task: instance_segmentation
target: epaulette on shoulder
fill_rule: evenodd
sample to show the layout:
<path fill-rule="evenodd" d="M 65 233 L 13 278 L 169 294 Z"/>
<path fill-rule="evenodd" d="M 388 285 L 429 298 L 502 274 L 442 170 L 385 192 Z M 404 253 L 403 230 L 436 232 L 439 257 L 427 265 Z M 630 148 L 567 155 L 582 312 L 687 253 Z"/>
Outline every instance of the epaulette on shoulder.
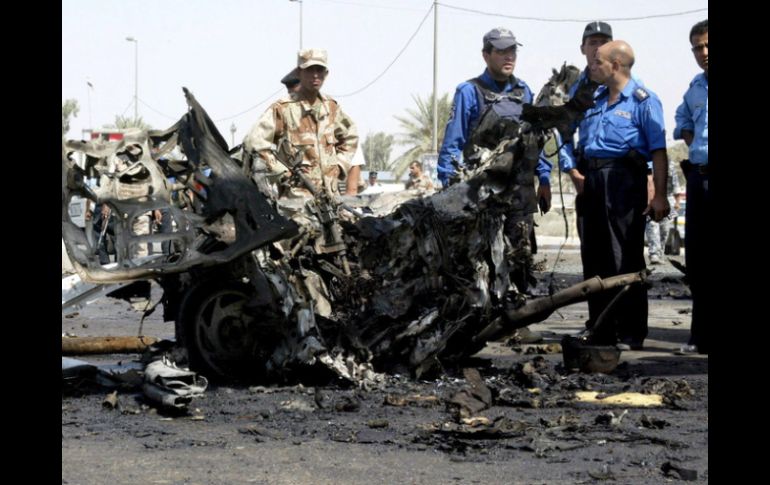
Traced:
<path fill-rule="evenodd" d="M 634 91 L 633 93 L 635 98 L 639 101 L 644 101 L 650 97 L 649 93 L 643 88 L 641 87 L 637 87 Z"/>

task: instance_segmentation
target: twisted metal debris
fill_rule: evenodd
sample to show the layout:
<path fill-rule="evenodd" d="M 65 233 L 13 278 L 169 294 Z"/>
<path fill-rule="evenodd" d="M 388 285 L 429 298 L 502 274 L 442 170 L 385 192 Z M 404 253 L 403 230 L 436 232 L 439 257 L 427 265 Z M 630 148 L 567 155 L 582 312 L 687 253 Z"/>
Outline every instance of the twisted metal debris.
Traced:
<path fill-rule="evenodd" d="M 297 371 L 322 370 L 366 386 L 376 385 L 383 372 L 405 372 L 419 377 L 478 351 L 488 342 L 522 326 L 545 319 L 554 309 L 606 288 L 607 282 L 590 281 L 544 300 L 529 301 L 521 288 L 533 278 L 527 238 L 511 241 L 502 229 L 509 214 L 527 212 L 534 196 L 522 189 L 522 181 L 532 177 L 537 157 L 553 129 L 565 136 L 592 102 L 590 85 L 564 105 L 566 89 L 578 75 L 576 67 L 563 66 L 539 94 L 537 106 L 525 105 L 521 122 L 491 127 L 485 137 L 487 154 L 466 170 L 464 180 L 429 197 L 417 191 L 337 199 L 277 199 L 256 158 L 230 149 L 192 93 L 184 89 L 190 110 L 169 130 L 128 133 L 120 143 L 66 141 L 62 149 L 62 235 L 73 265 L 84 280 L 100 283 L 154 279 L 163 287 L 164 319 L 176 321 L 177 340 L 187 349 L 192 367 L 216 375 L 254 380 L 284 378 Z M 109 205 L 119 217 L 115 232 L 116 263 L 100 265 L 90 232 L 73 224 L 66 208 L 74 196 Z M 154 209 L 168 209 L 174 222 L 172 233 L 152 234 L 137 230 L 136 221 Z M 141 245 L 170 241 L 171 254 L 142 255 Z M 644 275 L 626 275 L 614 284 L 640 281 Z"/>

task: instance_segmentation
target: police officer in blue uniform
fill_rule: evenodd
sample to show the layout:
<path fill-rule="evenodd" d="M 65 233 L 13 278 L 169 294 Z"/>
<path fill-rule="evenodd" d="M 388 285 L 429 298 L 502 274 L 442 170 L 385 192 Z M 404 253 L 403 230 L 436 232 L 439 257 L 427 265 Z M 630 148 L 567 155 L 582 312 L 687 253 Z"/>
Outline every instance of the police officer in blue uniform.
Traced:
<path fill-rule="evenodd" d="M 605 277 L 640 271 L 645 268 L 644 251 L 645 216 L 649 214 L 655 221 L 661 220 L 670 210 L 666 196 L 667 162 L 663 112 L 660 100 L 653 92 L 631 78 L 631 67 L 634 62 L 633 50 L 625 41 L 613 41 L 603 45 L 597 50 L 590 67 L 590 79 L 603 85 L 595 93 L 595 106 L 587 111 L 581 126 L 578 145 L 583 154 L 584 187 L 583 191 L 584 221 L 581 255 L 586 279 L 596 276 Z M 593 336 L 597 344 L 617 344 L 622 349 L 642 350 L 647 333 L 648 304 L 646 287 L 636 284 L 616 302 L 605 318 L 609 318 Z M 620 290 L 599 293 L 589 298 L 589 328 L 593 325 Z M 653 160 L 654 195 L 649 201 L 647 181 L 647 160 Z"/>
<path fill-rule="evenodd" d="M 674 139 L 683 139 L 689 148 L 689 161 L 681 163 L 687 179 L 687 196 L 685 241 L 687 274 L 693 301 L 691 335 L 689 343 L 680 350 L 685 353 L 696 351 L 708 355 L 710 323 L 706 323 L 711 316 L 711 312 L 704 307 L 710 303 L 703 293 L 708 275 L 704 274 L 709 263 L 707 226 L 708 220 L 709 193 L 708 188 L 709 171 L 708 156 L 708 19 L 694 25 L 690 32 L 691 47 L 697 64 L 703 71 L 694 78 L 684 96 L 684 101 L 677 109 L 675 117 L 676 125 L 674 132 Z"/>
<path fill-rule="evenodd" d="M 478 159 L 481 153 L 476 141 L 487 116 L 508 119 L 519 122 L 523 103 L 532 104 L 533 94 L 529 86 L 522 80 L 515 77 L 513 73 L 517 57 L 517 48 L 521 45 L 510 30 L 496 27 L 484 35 L 482 54 L 487 67 L 481 75 L 458 85 L 442 145 L 439 154 L 437 170 L 439 179 L 445 188 L 456 178 L 458 169 Z M 527 168 L 516 182 L 520 188 L 514 196 L 512 212 L 506 215 L 505 232 L 513 243 L 525 242 L 530 258 L 534 245 L 533 214 L 537 209 L 537 201 L 541 200 L 541 208 L 545 213 L 551 205 L 550 178 L 551 164 L 547 161 L 534 159 L 522 161 Z M 527 270 L 520 274 L 511 275 L 513 280 L 519 290 L 524 292 L 533 279 Z M 540 180 L 536 195 L 534 187 L 535 172 Z"/>
<path fill-rule="evenodd" d="M 503 28 L 496 28 L 484 35 L 482 54 L 487 66 L 484 72 L 478 77 L 462 83 L 457 87 L 449 120 L 446 126 L 444 139 L 439 154 L 437 171 L 439 179 L 446 188 L 457 172 L 457 167 L 463 167 L 463 154 L 468 154 L 472 152 L 473 147 L 468 146 L 468 142 L 486 107 L 490 104 L 508 104 L 508 107 L 502 107 L 499 111 L 507 111 L 510 116 L 518 118 L 521 113 L 521 103 L 532 103 L 533 94 L 530 88 L 523 80 L 516 78 L 513 74 L 517 57 L 517 47 L 521 45 L 510 30 Z M 550 206 L 550 183 L 549 178 L 551 167 L 547 161 L 540 161 L 536 170 L 540 185 L 537 196 L 547 197 Z M 495 94 L 509 96 L 502 96 L 489 102 L 489 98 L 494 98 Z"/>
<path fill-rule="evenodd" d="M 574 97 L 579 86 L 590 81 L 589 71 L 591 61 L 599 47 L 613 40 L 613 34 L 611 26 L 607 22 L 595 21 L 587 24 L 584 28 L 580 50 L 586 59 L 586 66 L 575 83 L 570 87 L 568 94 L 570 99 Z M 573 139 L 568 140 L 564 144 L 557 133 L 557 142 L 559 146 L 558 158 L 561 171 L 569 175 L 576 190 L 575 207 L 578 236 L 582 239 L 583 225 L 583 199 L 582 195 L 584 176 L 578 169 L 578 162 L 579 154 L 575 153 Z M 584 131 L 588 128 L 581 123 L 578 127 L 578 131 Z"/>

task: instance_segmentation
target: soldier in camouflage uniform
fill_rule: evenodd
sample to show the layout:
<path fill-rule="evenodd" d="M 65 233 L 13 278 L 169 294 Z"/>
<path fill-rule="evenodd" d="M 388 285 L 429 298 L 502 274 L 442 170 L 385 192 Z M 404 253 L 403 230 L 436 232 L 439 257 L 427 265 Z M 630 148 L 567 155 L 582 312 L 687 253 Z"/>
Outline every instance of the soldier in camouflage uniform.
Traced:
<path fill-rule="evenodd" d="M 668 216 L 664 217 L 661 221 L 656 223 L 648 216 L 645 234 L 647 240 L 649 257 L 651 264 L 661 264 L 664 252 L 663 249 L 674 219 L 680 206 L 679 202 L 684 192 L 680 184 L 678 175 L 673 161 L 669 159 L 668 170 L 667 197 L 672 210 Z"/>
<path fill-rule="evenodd" d="M 422 163 L 416 159 L 409 165 L 409 179 L 405 185 L 405 189 L 419 189 L 429 191 L 434 191 L 434 184 L 430 179 L 423 171 Z"/>
<path fill-rule="evenodd" d="M 273 104 L 263 115 L 244 140 L 244 149 L 257 156 L 264 165 L 263 169 L 270 179 L 281 184 L 287 180 L 289 175 L 287 167 L 277 159 L 271 150 L 272 146 L 285 147 L 281 140 L 287 139 L 290 143 L 292 152 L 304 148 L 301 169 L 316 187 L 333 194 L 339 193 L 338 180 L 344 180 L 347 175 L 352 157 L 358 145 L 358 137 L 355 123 L 341 110 L 336 101 L 319 92 L 328 74 L 327 55 L 326 50 L 313 48 L 300 51 L 298 55 L 298 76 L 300 80 L 300 88 Z M 309 191 L 300 186 L 279 185 L 278 198 L 304 198 L 311 195 Z"/>

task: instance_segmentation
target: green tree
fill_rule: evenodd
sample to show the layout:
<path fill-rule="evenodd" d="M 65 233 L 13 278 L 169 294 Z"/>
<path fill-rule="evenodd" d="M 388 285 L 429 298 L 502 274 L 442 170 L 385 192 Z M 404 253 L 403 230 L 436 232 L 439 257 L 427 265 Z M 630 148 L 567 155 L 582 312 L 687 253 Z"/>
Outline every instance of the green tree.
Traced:
<path fill-rule="evenodd" d="M 395 116 L 404 131 L 399 134 L 398 144 L 410 147 L 392 163 L 390 168 L 394 172 L 396 179 L 400 178 L 413 160 L 418 159 L 424 154 L 432 152 L 433 108 L 433 94 L 426 99 L 422 99 L 418 96 L 413 96 L 418 109 L 407 109 L 408 116 Z M 442 145 L 445 128 L 448 121 L 451 109 L 451 101 L 448 92 L 438 99 L 438 147 Z"/>
<path fill-rule="evenodd" d="M 362 146 L 364 159 L 367 167 L 370 171 L 382 171 L 388 169 L 388 164 L 393 147 L 394 137 L 383 132 L 379 132 L 372 134 L 368 134 Z"/>
<path fill-rule="evenodd" d="M 62 137 L 69 131 L 70 125 L 70 117 L 76 117 L 79 112 L 79 108 L 77 100 L 73 99 L 67 99 L 62 105 Z"/>
<path fill-rule="evenodd" d="M 127 116 L 117 115 L 113 124 L 104 125 L 104 127 L 109 128 L 125 129 L 130 128 L 138 128 L 142 130 L 148 130 L 152 129 L 151 125 L 143 121 L 141 116 L 135 119 Z"/>

